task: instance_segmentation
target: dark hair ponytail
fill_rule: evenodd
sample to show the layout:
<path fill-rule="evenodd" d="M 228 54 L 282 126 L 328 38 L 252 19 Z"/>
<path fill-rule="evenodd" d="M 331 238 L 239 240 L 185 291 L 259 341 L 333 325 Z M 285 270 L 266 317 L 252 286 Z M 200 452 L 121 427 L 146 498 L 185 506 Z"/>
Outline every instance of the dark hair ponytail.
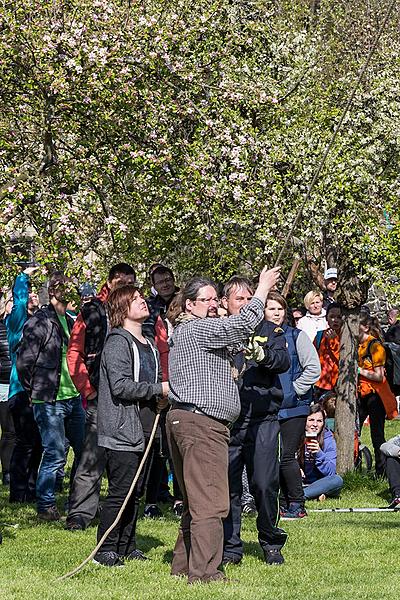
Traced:
<path fill-rule="evenodd" d="M 384 338 L 382 330 L 378 319 L 363 311 L 360 315 L 360 324 L 364 326 L 369 328 L 370 335 L 377 339 L 382 343 L 384 342 Z"/>

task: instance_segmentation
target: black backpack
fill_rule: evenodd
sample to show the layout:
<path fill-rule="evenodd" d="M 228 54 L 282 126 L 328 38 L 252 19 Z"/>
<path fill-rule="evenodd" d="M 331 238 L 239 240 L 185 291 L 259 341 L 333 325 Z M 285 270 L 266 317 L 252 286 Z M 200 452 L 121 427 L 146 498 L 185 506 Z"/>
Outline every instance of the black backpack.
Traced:
<path fill-rule="evenodd" d="M 374 339 L 369 342 L 367 347 L 367 351 L 365 356 L 372 359 L 371 350 L 372 345 L 377 342 L 382 344 L 385 348 L 386 354 L 385 368 L 386 378 L 393 393 L 396 396 L 400 395 L 400 345 L 393 342 L 381 342 L 378 340 Z"/>

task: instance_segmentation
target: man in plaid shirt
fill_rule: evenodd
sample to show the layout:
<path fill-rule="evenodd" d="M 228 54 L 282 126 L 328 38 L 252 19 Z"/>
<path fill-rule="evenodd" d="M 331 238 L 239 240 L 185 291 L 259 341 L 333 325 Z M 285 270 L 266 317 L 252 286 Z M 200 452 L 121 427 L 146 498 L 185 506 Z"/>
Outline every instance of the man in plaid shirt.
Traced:
<path fill-rule="evenodd" d="M 239 314 L 228 319 L 208 318 L 217 316 L 218 299 L 216 285 L 206 278 L 195 278 L 189 281 L 181 292 L 182 312 L 176 320 L 176 327 L 170 343 L 169 368 L 171 409 L 167 417 L 167 431 L 177 479 L 183 494 L 184 508 L 179 532 L 173 555 L 172 574 L 188 576 L 189 583 L 226 579 L 224 575 L 218 568 L 222 562 L 223 546 L 223 520 L 229 512 L 228 460 L 229 426 L 240 414 L 239 394 L 232 373 L 228 348 L 246 341 L 263 318 L 266 296 L 279 280 L 280 268 L 268 270 L 264 268 L 260 276 L 259 284 L 252 300 Z"/>

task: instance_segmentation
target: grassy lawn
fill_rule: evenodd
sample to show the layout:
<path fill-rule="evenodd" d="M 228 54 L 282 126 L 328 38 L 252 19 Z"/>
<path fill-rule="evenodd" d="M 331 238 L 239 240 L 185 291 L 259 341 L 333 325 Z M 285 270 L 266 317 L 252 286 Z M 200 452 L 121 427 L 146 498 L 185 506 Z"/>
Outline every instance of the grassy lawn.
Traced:
<path fill-rule="evenodd" d="M 398 593 L 398 550 L 400 535 L 400 513 L 345 514 L 313 513 L 299 522 L 285 522 L 283 526 L 290 534 L 284 553 L 286 561 L 283 567 L 268 567 L 263 563 L 261 550 L 258 545 L 254 518 L 245 517 L 243 527 L 243 538 L 245 542 L 245 558 L 240 566 L 228 568 L 228 575 L 232 577 L 232 583 L 188 586 L 184 580 L 177 580 L 169 576 L 169 565 L 178 527 L 177 520 L 168 508 L 164 507 L 165 518 L 156 521 L 138 520 L 138 546 L 152 559 L 146 562 L 132 562 L 120 569 L 107 569 L 90 564 L 74 578 L 60 583 L 55 579 L 79 564 L 90 552 L 95 544 L 97 529 L 93 527 L 84 532 L 66 532 L 62 523 L 38 524 L 34 508 L 9 506 L 6 494 L 2 488 L 0 521 L 17 527 L 2 526 L 4 540 L 0 550 L 0 598 L 24 600 L 55 599 L 61 600 L 74 599 L 94 600 L 107 599 L 186 599 L 231 598 L 236 600 L 273 599 L 363 599 L 393 599 Z M 308 508 L 330 507 L 385 506 L 389 499 L 386 482 L 376 482 L 364 475 L 352 474 L 347 481 L 341 499 L 328 501 L 321 505 L 309 502 Z M 387 439 L 400 431 L 400 421 L 387 423 Z M 369 444 L 369 431 L 365 427 L 364 441 Z M 65 500 L 65 496 L 60 497 L 60 507 Z"/>

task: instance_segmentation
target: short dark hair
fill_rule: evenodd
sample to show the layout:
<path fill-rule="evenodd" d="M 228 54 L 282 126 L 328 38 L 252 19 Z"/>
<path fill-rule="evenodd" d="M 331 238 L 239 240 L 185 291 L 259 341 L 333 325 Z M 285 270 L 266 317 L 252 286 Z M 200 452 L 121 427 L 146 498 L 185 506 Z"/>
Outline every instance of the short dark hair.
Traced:
<path fill-rule="evenodd" d="M 209 286 L 213 287 L 218 294 L 216 283 L 210 279 L 206 277 L 196 276 L 198 277 L 194 277 L 187 282 L 181 292 L 181 308 L 183 312 L 186 310 L 186 300 L 191 299 L 189 300 L 196 301 L 199 290 L 204 287 Z"/>
<path fill-rule="evenodd" d="M 254 295 L 254 287 L 251 282 L 249 278 L 241 276 L 234 275 L 226 282 L 222 290 L 222 297 L 228 297 L 234 288 L 245 288 Z"/>
<path fill-rule="evenodd" d="M 64 285 L 68 279 L 64 273 L 60 271 L 55 271 L 51 276 L 48 283 L 48 293 L 49 297 L 54 296 L 54 293 L 59 287 Z"/>
<path fill-rule="evenodd" d="M 115 265 L 110 269 L 108 277 L 108 281 L 111 281 L 116 278 L 117 274 L 130 275 L 134 275 L 136 281 L 136 273 L 133 267 L 129 265 L 126 263 L 119 263 Z"/>
<path fill-rule="evenodd" d="M 342 305 L 336 302 L 332 302 L 327 306 L 326 313 L 326 317 L 327 317 L 330 311 L 334 309 L 339 309 L 342 315 Z"/>
<path fill-rule="evenodd" d="M 280 304 L 280 306 L 284 309 L 285 313 L 285 317 L 288 308 L 287 301 L 279 292 L 272 290 L 268 292 L 266 300 L 266 305 L 268 301 L 268 300 L 275 301 Z"/>
<path fill-rule="evenodd" d="M 161 275 L 168 274 L 174 279 L 175 279 L 174 275 L 171 269 L 170 268 L 163 265 L 160 265 L 155 268 L 150 274 L 150 278 L 153 285 L 154 285 L 154 276 L 157 275 Z"/>

